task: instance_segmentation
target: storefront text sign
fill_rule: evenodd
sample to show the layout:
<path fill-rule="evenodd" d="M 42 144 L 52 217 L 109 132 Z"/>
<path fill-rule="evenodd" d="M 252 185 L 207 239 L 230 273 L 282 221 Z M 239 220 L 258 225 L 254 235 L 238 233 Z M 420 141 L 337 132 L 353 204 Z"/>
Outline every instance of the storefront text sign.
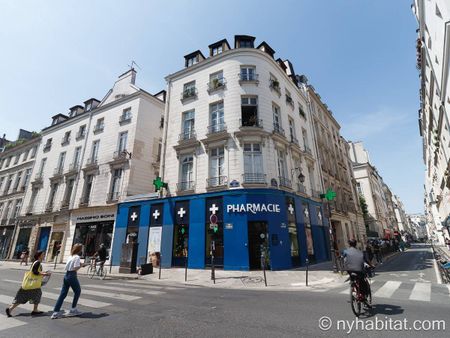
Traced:
<path fill-rule="evenodd" d="M 115 215 L 113 214 L 99 214 L 95 215 L 90 215 L 80 216 L 76 217 L 76 222 L 79 223 L 85 222 L 102 221 L 108 221 L 115 220 Z"/>
<path fill-rule="evenodd" d="M 247 204 L 233 204 L 227 205 L 227 213 L 246 213 L 244 212 L 255 214 L 260 212 L 279 213 L 280 213 L 280 206 L 281 205 L 277 204 L 245 203 Z"/>

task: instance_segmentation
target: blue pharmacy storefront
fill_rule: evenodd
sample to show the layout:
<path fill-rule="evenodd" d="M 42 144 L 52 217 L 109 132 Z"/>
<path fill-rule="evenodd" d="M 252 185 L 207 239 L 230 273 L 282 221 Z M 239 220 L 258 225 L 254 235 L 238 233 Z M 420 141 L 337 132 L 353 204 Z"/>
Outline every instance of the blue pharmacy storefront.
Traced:
<path fill-rule="evenodd" d="M 323 262 L 330 259 L 330 246 L 328 221 L 323 217 L 322 203 L 280 190 L 272 189 L 242 189 L 209 193 L 121 203 L 118 207 L 112 251 L 113 265 L 119 265 L 123 243 L 137 242 L 137 265 L 148 262 L 152 253 L 160 254 L 162 267 L 184 266 L 186 258 L 189 268 L 206 268 L 211 265 L 211 248 L 214 241 L 214 264 L 227 270 L 252 270 L 261 268 L 261 250 L 265 251 L 268 268 L 275 270 L 289 269 L 304 265 L 307 257 L 311 263 Z"/>

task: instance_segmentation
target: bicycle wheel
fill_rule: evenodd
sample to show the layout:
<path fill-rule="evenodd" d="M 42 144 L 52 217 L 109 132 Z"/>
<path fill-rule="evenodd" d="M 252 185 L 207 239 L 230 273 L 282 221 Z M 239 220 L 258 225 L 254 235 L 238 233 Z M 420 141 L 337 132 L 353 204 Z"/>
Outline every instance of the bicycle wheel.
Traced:
<path fill-rule="evenodd" d="M 91 278 L 93 277 L 90 277 L 91 275 L 92 266 L 90 264 L 87 269 L 86 274 L 88 276 Z"/>
<path fill-rule="evenodd" d="M 361 313 L 361 303 L 358 298 L 358 292 L 356 288 L 356 287 L 351 286 L 350 291 L 350 299 L 352 311 L 356 317 L 359 317 Z"/>
<path fill-rule="evenodd" d="M 90 272 L 88 276 L 90 277 L 88 278 L 94 279 L 92 278 L 96 275 L 97 271 L 96 267 L 91 267 L 91 268 Z"/>
<path fill-rule="evenodd" d="M 100 271 L 100 277 L 103 281 L 106 277 L 107 273 L 107 270 L 104 266 Z"/>
<path fill-rule="evenodd" d="M 367 293 L 366 302 L 369 307 L 369 310 L 372 306 L 372 300 L 371 287 L 369 282 L 368 284 L 368 289 Z"/>

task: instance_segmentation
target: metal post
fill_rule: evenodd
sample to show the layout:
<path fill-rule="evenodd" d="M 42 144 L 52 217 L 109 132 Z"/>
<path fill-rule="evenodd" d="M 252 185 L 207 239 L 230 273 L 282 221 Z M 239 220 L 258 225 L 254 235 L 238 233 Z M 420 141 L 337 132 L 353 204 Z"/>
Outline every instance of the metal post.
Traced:
<path fill-rule="evenodd" d="M 110 267 L 109 272 L 111 275 L 112 267 L 113 257 L 111 254 L 110 261 Z"/>
<path fill-rule="evenodd" d="M 162 254 L 160 254 L 159 269 L 159 279 L 161 279 L 161 272 L 162 258 Z"/>
<path fill-rule="evenodd" d="M 306 258 L 306 286 L 308 286 L 308 281 L 309 265 L 309 260 L 310 259 Z"/>
<path fill-rule="evenodd" d="M 215 242 L 214 239 L 211 243 L 211 263 L 212 267 L 211 272 L 211 280 L 212 278 L 214 285 L 215 283 L 215 267 L 214 263 L 215 247 Z"/>
<path fill-rule="evenodd" d="M 187 273 L 188 261 L 187 250 L 186 248 L 185 257 L 185 282 L 187 282 Z"/>
<path fill-rule="evenodd" d="M 264 281 L 266 288 L 267 286 L 266 269 L 265 252 L 265 247 L 262 243 L 260 247 L 261 249 L 261 266 L 263 270 Z"/>
<path fill-rule="evenodd" d="M 56 269 L 57 259 L 58 259 L 59 251 L 57 251 L 54 262 L 54 271 Z"/>

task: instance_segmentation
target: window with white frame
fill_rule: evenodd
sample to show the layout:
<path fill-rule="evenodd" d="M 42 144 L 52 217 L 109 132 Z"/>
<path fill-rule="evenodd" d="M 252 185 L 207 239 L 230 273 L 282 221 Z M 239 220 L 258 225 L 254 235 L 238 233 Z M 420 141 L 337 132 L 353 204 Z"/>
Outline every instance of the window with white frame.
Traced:
<path fill-rule="evenodd" d="M 285 153 L 283 150 L 277 149 L 278 165 L 278 172 L 280 179 L 285 179 L 288 177 L 287 172 L 287 166 Z"/>
<path fill-rule="evenodd" d="M 179 190 L 189 190 L 193 188 L 194 179 L 193 172 L 193 155 L 186 155 L 182 157 L 181 158 L 181 170 L 180 175 Z"/>
<path fill-rule="evenodd" d="M 121 168 L 116 168 L 118 169 L 113 169 L 111 188 L 110 194 L 111 192 L 110 200 L 114 200 L 118 199 L 120 192 L 121 179 L 123 174 L 123 169 Z"/>
<path fill-rule="evenodd" d="M 293 142 L 297 142 L 296 140 L 295 123 L 293 119 L 291 118 L 289 118 L 289 129 L 290 141 Z"/>
<path fill-rule="evenodd" d="M 44 172 L 45 167 L 47 159 L 48 158 L 42 158 L 37 176 L 42 176 Z"/>
<path fill-rule="evenodd" d="M 265 180 L 263 166 L 263 156 L 261 146 L 261 144 L 257 143 L 245 143 L 243 148 L 244 158 L 244 183 L 264 183 Z"/>
<path fill-rule="evenodd" d="M 224 164 L 224 147 L 218 147 L 210 149 L 210 154 L 209 177 L 209 186 L 216 186 L 224 184 L 225 165 Z"/>
<path fill-rule="evenodd" d="M 195 128 L 194 130 L 195 122 L 195 112 L 196 111 L 192 110 L 183 113 L 183 118 L 182 116 L 183 121 L 182 128 L 182 139 L 185 140 L 195 137 Z"/>
<path fill-rule="evenodd" d="M 242 66 L 240 69 L 240 80 L 243 81 L 255 81 L 257 80 L 256 67 L 254 66 Z"/>
<path fill-rule="evenodd" d="M 22 160 L 22 162 L 25 162 L 27 160 L 29 155 L 30 149 L 27 149 L 24 153 Z"/>
<path fill-rule="evenodd" d="M 128 133 L 126 130 L 125 132 L 121 132 L 119 135 L 118 142 L 117 151 L 120 153 L 124 152 L 127 148 L 127 143 Z"/>
<path fill-rule="evenodd" d="M 22 199 L 17 199 L 15 203 L 15 207 L 13 216 L 14 220 L 15 218 L 16 220 L 19 215 L 20 210 L 22 205 Z"/>
<path fill-rule="evenodd" d="M 23 171 L 21 171 L 17 173 L 16 178 L 13 189 L 13 191 L 17 191 L 19 187 L 19 185 L 21 181 L 23 173 Z"/>
<path fill-rule="evenodd" d="M 73 160 L 72 166 L 74 169 L 79 167 L 80 160 L 81 156 L 81 146 L 75 148 Z"/>
<path fill-rule="evenodd" d="M 124 109 L 120 118 L 120 122 L 130 121 L 132 116 L 131 110 L 130 106 L 129 108 Z"/>
<path fill-rule="evenodd" d="M 11 174 L 8 177 L 4 191 L 5 196 L 7 194 L 8 194 L 11 187 L 13 180 L 13 176 L 15 175 Z"/>
<path fill-rule="evenodd" d="M 49 210 L 53 209 L 55 199 L 58 188 L 58 183 L 56 182 L 51 185 L 51 188 L 48 202 L 47 207 L 46 209 Z"/>
<path fill-rule="evenodd" d="M 31 168 L 27 168 L 25 172 L 24 181 L 22 185 L 22 190 L 25 190 L 26 186 L 27 187 L 30 180 L 32 170 Z"/>
<path fill-rule="evenodd" d="M 276 104 L 272 104 L 273 117 L 274 131 L 278 132 L 282 132 L 281 118 L 280 109 Z"/>
<path fill-rule="evenodd" d="M 191 81 L 191 82 L 184 84 L 183 91 L 183 98 L 185 99 L 190 98 L 196 96 L 196 92 L 195 81 Z"/>
<path fill-rule="evenodd" d="M 5 211 L 3 216 L 3 220 L 7 220 L 9 219 L 11 215 L 10 216 L 12 209 L 12 205 L 13 201 L 11 200 L 7 202 Z"/>
<path fill-rule="evenodd" d="M 210 105 L 210 117 L 211 123 L 209 132 L 214 133 L 222 131 L 225 129 L 224 122 L 224 106 L 223 101 L 215 103 L 211 104 Z"/>
<path fill-rule="evenodd" d="M 223 71 L 219 71 L 210 75 L 209 90 L 213 90 L 218 89 L 223 87 L 225 83 L 223 75 Z"/>
<path fill-rule="evenodd" d="M 258 98 L 255 96 L 241 96 L 241 125 L 245 127 L 250 126 L 257 126 L 261 127 L 260 122 L 258 119 Z"/>
<path fill-rule="evenodd" d="M 20 153 L 15 156 L 14 165 L 16 165 L 19 161 L 21 153 L 20 155 Z"/>
<path fill-rule="evenodd" d="M 97 162 L 98 157 L 99 147 L 100 140 L 95 140 L 94 142 L 93 140 L 92 146 L 90 160 L 91 163 L 93 163 Z"/>
<path fill-rule="evenodd" d="M 64 165 L 66 154 L 66 152 L 61 152 L 59 158 L 58 163 L 57 170 L 60 174 L 63 171 Z"/>
<path fill-rule="evenodd" d="M 214 56 L 222 53 L 223 51 L 223 45 L 218 45 L 220 46 L 213 47 L 211 53 L 212 51 L 212 56 Z"/>

